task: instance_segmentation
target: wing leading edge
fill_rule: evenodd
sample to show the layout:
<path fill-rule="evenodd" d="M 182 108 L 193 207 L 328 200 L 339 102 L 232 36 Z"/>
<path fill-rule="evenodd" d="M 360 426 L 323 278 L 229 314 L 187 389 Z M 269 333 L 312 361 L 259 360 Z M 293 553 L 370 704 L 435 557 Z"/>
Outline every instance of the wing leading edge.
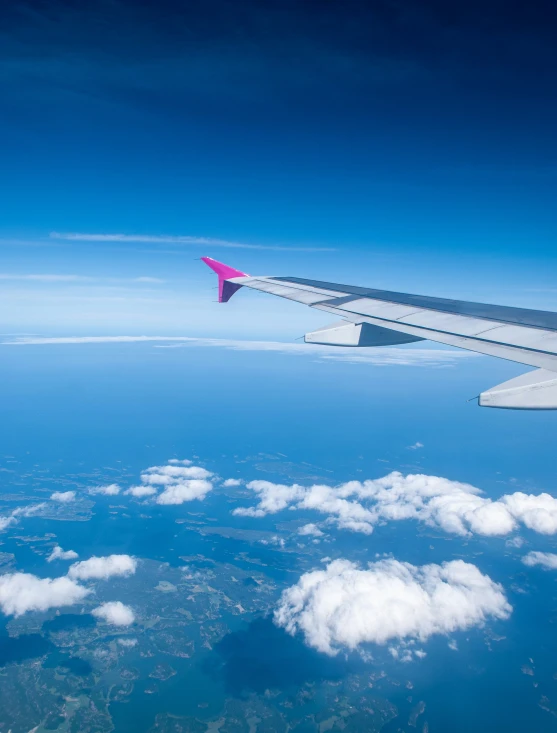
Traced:
<path fill-rule="evenodd" d="M 535 367 L 534 371 L 484 392 L 478 398 L 479 405 L 513 409 L 557 409 L 557 313 L 407 294 L 293 277 L 250 276 L 209 258 L 201 258 L 219 275 L 219 302 L 225 302 L 241 287 L 247 287 L 298 302 L 342 318 L 340 322 L 305 335 L 306 342 L 341 346 L 379 346 L 429 340 Z"/>

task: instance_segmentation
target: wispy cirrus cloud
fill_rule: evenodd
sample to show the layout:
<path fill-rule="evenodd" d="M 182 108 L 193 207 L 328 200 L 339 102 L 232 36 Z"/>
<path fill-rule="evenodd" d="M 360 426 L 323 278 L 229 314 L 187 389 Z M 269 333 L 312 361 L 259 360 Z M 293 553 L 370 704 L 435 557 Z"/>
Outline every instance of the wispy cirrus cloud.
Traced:
<path fill-rule="evenodd" d="M 115 278 L 97 277 L 85 275 L 71 274 L 47 273 L 0 273 L 0 281 L 15 282 L 59 283 L 106 283 L 110 284 L 129 283 L 158 284 L 166 282 L 164 279 L 148 276 L 140 276 L 133 278 Z"/>
<path fill-rule="evenodd" d="M 364 355 L 361 348 L 340 348 L 311 344 L 271 341 L 259 341 L 179 336 L 87 336 L 65 337 L 18 337 L 3 342 L 3 345 L 43 345 L 154 342 L 156 348 L 212 347 L 240 351 L 265 351 L 313 357 L 323 360 L 378 366 L 398 365 L 403 366 L 417 366 L 437 368 L 454 366 L 463 359 L 479 358 L 481 355 L 471 352 L 447 349 L 404 347 L 381 347 L 366 349 Z"/>
<path fill-rule="evenodd" d="M 67 233 L 51 232 L 49 236 L 52 239 L 83 242 L 117 243 L 154 244 L 187 245 L 185 246 L 205 245 L 213 247 L 258 250 L 312 252 L 335 251 L 335 248 L 325 247 L 305 247 L 277 245 L 250 244 L 210 237 L 183 235 L 149 235 L 113 233 L 87 233 L 71 232 Z"/>
<path fill-rule="evenodd" d="M 90 281 L 94 278 L 73 274 L 51 274 L 47 273 L 43 274 L 30 274 L 8 273 L 0 273 L 0 280 L 5 281 L 21 281 L 44 282 L 77 282 Z"/>

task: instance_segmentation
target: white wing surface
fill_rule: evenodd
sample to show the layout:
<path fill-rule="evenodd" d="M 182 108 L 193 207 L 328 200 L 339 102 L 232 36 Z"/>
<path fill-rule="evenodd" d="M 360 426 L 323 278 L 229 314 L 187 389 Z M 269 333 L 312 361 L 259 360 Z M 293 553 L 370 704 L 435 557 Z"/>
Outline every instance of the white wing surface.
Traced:
<path fill-rule="evenodd" d="M 341 322 L 305 335 L 306 342 L 346 346 L 380 346 L 422 340 L 429 340 L 532 366 L 537 370 L 480 394 L 479 405 L 517 409 L 557 409 L 557 313 L 393 292 L 293 277 L 252 277 L 207 258 L 202 258 L 219 276 L 219 300 L 226 301 L 238 289 L 243 286 L 299 302 L 341 318 Z"/>

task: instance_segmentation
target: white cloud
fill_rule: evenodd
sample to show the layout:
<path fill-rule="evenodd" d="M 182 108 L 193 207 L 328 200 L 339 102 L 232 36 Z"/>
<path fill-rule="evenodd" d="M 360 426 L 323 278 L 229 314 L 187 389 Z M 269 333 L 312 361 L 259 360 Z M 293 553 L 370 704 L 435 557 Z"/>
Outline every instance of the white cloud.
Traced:
<path fill-rule="evenodd" d="M 213 475 L 210 471 L 198 466 L 187 466 L 168 465 L 164 466 L 154 466 L 147 469 L 141 474 L 141 479 L 145 484 L 162 485 L 169 485 L 183 479 L 207 479 Z"/>
<path fill-rule="evenodd" d="M 509 548 L 514 548 L 518 549 L 522 547 L 524 543 L 525 542 L 523 538 L 519 536 L 515 536 L 514 538 L 511 538 L 507 540 L 506 539 L 505 546 Z"/>
<path fill-rule="evenodd" d="M 336 486 L 320 485 L 308 486 L 276 484 L 268 481 L 252 481 L 246 485 L 257 495 L 258 503 L 254 506 L 236 508 L 233 513 L 240 516 L 261 517 L 287 509 L 312 510 L 328 516 L 328 520 L 345 529 L 370 534 L 377 523 L 412 519 L 452 534 L 465 535 L 504 536 L 510 534 L 521 524 L 539 533 L 552 534 L 557 532 L 557 500 L 548 494 L 528 495 L 518 492 L 493 500 L 481 495 L 482 491 L 474 486 L 440 477 L 417 474 L 403 475 L 397 471 L 379 479 L 347 482 Z"/>
<path fill-rule="evenodd" d="M 78 558 L 78 553 L 72 550 L 65 551 L 57 544 L 53 549 L 50 555 L 47 559 L 49 563 L 55 560 L 73 560 Z"/>
<path fill-rule="evenodd" d="M 90 279 L 88 277 L 70 274 L 22 274 L 0 273 L 0 280 L 21 281 L 52 282 L 63 282 L 86 281 Z"/>
<path fill-rule="evenodd" d="M 193 465 L 190 460 L 171 459 L 167 465 L 151 466 L 141 473 L 142 485 L 129 488 L 124 493 L 139 498 L 156 495 L 158 486 L 164 489 L 156 498 L 156 502 L 162 505 L 176 505 L 195 500 L 203 500 L 213 487 L 212 481 L 207 480 L 214 475 L 205 468 Z"/>
<path fill-rule="evenodd" d="M 15 573 L 0 576 L 0 607 L 4 614 L 19 616 L 29 611 L 45 611 L 51 608 L 72 605 L 83 599 L 90 591 L 66 576 L 53 579 L 47 578 L 41 579 L 34 575 L 25 573 Z"/>
<path fill-rule="evenodd" d="M 96 617 L 103 620 L 108 623 L 117 626 L 128 626 L 134 623 L 135 619 L 135 616 L 131 608 L 119 601 L 112 601 L 104 603 L 92 610 L 92 614 Z"/>
<path fill-rule="evenodd" d="M 4 530 L 18 523 L 20 517 L 28 517 L 33 516 L 43 510 L 47 505 L 43 502 L 25 507 L 19 507 L 13 510 L 10 515 L 0 517 L 0 531 Z"/>
<path fill-rule="evenodd" d="M 118 643 L 122 646 L 126 648 L 131 648 L 137 645 L 138 641 L 136 638 L 118 638 Z"/>
<path fill-rule="evenodd" d="M 76 497 L 76 491 L 67 491 L 65 492 L 55 492 L 50 496 L 50 500 L 62 503 L 66 503 L 73 502 Z"/>
<path fill-rule="evenodd" d="M 343 648 L 354 650 L 366 643 L 384 644 L 394 641 L 424 641 L 434 634 L 446 634 L 482 625 L 489 619 L 507 619 L 512 611 L 501 586 L 479 571 L 477 567 L 461 560 L 418 567 L 392 559 L 370 563 L 366 570 L 347 560 L 335 560 L 326 569 L 305 573 L 295 585 L 284 591 L 274 615 L 274 622 L 291 634 L 302 633 L 306 644 L 330 655 L 336 654 Z"/>
<path fill-rule="evenodd" d="M 156 497 L 156 503 L 163 505 L 174 505 L 195 500 L 203 500 L 207 494 L 212 490 L 212 485 L 209 481 L 198 479 L 193 479 L 176 482 L 167 486 L 163 492 Z"/>
<path fill-rule="evenodd" d="M 410 450 L 417 450 L 422 448 L 425 446 L 420 442 L 419 441 L 414 444 L 406 447 Z"/>
<path fill-rule="evenodd" d="M 179 342 L 184 341 L 196 340 L 189 337 L 171 337 L 161 336 L 157 337 L 145 336 L 82 336 L 78 337 L 17 337 L 16 340 L 3 342 L 3 345 L 49 345 L 72 344 L 85 344 L 118 343 L 152 342 L 163 341 L 175 341 Z"/>
<path fill-rule="evenodd" d="M 89 494 L 97 494 L 109 496 L 114 496 L 119 494 L 121 489 L 118 484 L 114 483 L 113 484 L 105 485 L 96 487 L 89 490 Z"/>
<path fill-rule="evenodd" d="M 135 573 L 137 566 L 137 561 L 134 557 L 124 554 L 114 554 L 109 556 L 101 557 L 94 556 L 87 560 L 76 563 L 70 566 L 68 573 L 69 577 L 80 580 L 99 579 L 108 579 L 115 576 L 128 576 Z"/>
<path fill-rule="evenodd" d="M 222 486 L 226 488 L 231 487 L 235 487 L 239 486 L 243 484 L 243 480 L 234 478 L 230 478 L 228 479 L 227 479 L 223 482 Z"/>
<path fill-rule="evenodd" d="M 423 348 L 416 348 L 380 347 L 369 352 L 364 355 L 360 353 L 337 353 L 321 356 L 326 360 L 347 362 L 349 363 L 376 366 L 412 366 L 438 368 L 455 366 L 462 359 L 478 357 L 479 354 L 472 352 L 460 352 L 447 349 Z"/>
<path fill-rule="evenodd" d="M 139 486 L 135 486 L 131 487 L 124 492 L 124 494 L 133 496 L 137 498 L 141 498 L 154 495 L 158 492 L 154 487 L 150 486 L 143 485 Z"/>
<path fill-rule="evenodd" d="M 275 484 L 271 482 L 263 480 L 256 480 L 248 483 L 247 487 L 255 492 L 259 498 L 259 502 L 256 508 L 238 508 L 233 511 L 233 515 L 244 516 L 261 517 L 269 514 L 273 514 L 283 510 L 288 507 L 291 503 L 303 497 L 305 491 L 304 488 L 295 484 L 291 486 L 280 484 Z"/>
<path fill-rule="evenodd" d="M 321 537 L 324 533 L 321 531 L 317 525 L 312 523 L 307 524 L 302 526 L 298 529 L 298 534 L 305 536 Z"/>
<path fill-rule="evenodd" d="M 321 247 L 291 247 L 276 245 L 247 244 L 209 237 L 185 235 L 140 235 L 116 233 L 67 233 L 51 232 L 49 237 L 55 239 L 74 241 L 99 242 L 120 242 L 154 244 L 189 245 L 205 245 L 213 247 L 234 248 L 257 250 L 312 252 L 335 251 L 335 248 Z"/>
<path fill-rule="evenodd" d="M 528 495 L 521 492 L 516 493 L 502 497 L 501 501 L 506 505 L 509 511 L 517 520 L 522 522 L 525 526 L 534 531 L 543 534 L 553 534 L 557 532 L 557 499 L 546 493 L 538 495 Z"/>
<path fill-rule="evenodd" d="M 541 566 L 547 569 L 557 569 L 557 554 L 535 551 L 531 551 L 521 559 L 523 563 L 528 566 Z"/>
<path fill-rule="evenodd" d="M 40 503 L 23 507 L 16 508 L 12 513 L 12 517 L 20 517 L 18 516 L 26 517 L 30 517 L 35 515 L 47 507 L 46 502 L 40 502 Z"/>
<path fill-rule="evenodd" d="M 17 523 L 17 519 L 12 515 L 10 516 L 0 516 L 0 531 L 2 531 L 6 529 L 10 526 Z"/>
<path fill-rule="evenodd" d="M 454 651 L 458 651 L 458 645 L 456 641 L 457 640 L 450 640 L 448 643 L 449 650 L 450 649 Z"/>

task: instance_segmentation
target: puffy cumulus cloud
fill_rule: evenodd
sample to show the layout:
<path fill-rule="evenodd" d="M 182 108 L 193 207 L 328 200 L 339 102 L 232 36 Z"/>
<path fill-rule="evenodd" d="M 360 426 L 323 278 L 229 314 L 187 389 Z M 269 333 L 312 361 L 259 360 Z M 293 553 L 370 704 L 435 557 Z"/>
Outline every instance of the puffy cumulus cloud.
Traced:
<path fill-rule="evenodd" d="M 55 492 L 50 496 L 50 500 L 62 503 L 66 503 L 73 502 L 76 497 L 76 491 L 67 491 L 65 492 Z"/>
<path fill-rule="evenodd" d="M 50 555 L 47 559 L 49 563 L 55 560 L 73 560 L 78 558 L 78 553 L 72 550 L 65 551 L 57 544 L 53 549 Z"/>
<path fill-rule="evenodd" d="M 138 498 L 142 498 L 154 495 L 158 492 L 154 487 L 145 485 L 131 487 L 124 492 L 126 495 L 130 495 Z"/>
<path fill-rule="evenodd" d="M 92 615 L 99 619 L 103 620 L 107 623 L 117 626 L 128 626 L 134 623 L 135 616 L 131 608 L 119 601 L 113 601 L 104 603 L 92 610 Z"/>
<path fill-rule="evenodd" d="M 324 569 L 303 574 L 296 585 L 284 590 L 274 615 L 274 623 L 293 635 L 298 632 L 303 634 L 306 644 L 329 655 L 335 655 L 343 648 L 354 650 L 366 643 L 385 644 L 395 641 L 403 642 L 424 641 L 436 634 L 447 635 L 456 631 L 482 625 L 489 619 L 507 619 L 512 611 L 501 586 L 479 571 L 478 567 L 460 560 L 418 567 L 392 559 L 371 563 L 364 569 L 347 560 L 335 560 Z"/>
<path fill-rule="evenodd" d="M 156 503 L 163 505 L 176 505 L 195 500 L 202 500 L 212 489 L 212 485 L 209 481 L 198 479 L 190 479 L 192 480 L 179 481 L 167 486 L 162 493 L 157 496 Z"/>
<path fill-rule="evenodd" d="M 158 466 L 151 467 L 142 472 L 141 477 L 142 482 L 146 484 L 166 486 L 181 480 L 192 479 L 205 479 L 210 478 L 213 474 L 209 471 L 201 467 L 190 465 L 186 466 L 174 465 Z"/>
<path fill-rule="evenodd" d="M 229 479 L 224 480 L 222 485 L 227 488 L 230 487 L 237 487 L 242 485 L 244 482 L 240 479 L 233 478 L 229 478 Z"/>
<path fill-rule="evenodd" d="M 375 512 L 365 507 L 360 502 L 347 500 L 334 488 L 323 485 L 317 485 L 309 488 L 298 502 L 298 508 L 306 510 L 310 509 L 328 515 L 336 520 L 337 525 L 341 528 L 370 535 L 373 530 L 373 525 L 378 520 Z"/>
<path fill-rule="evenodd" d="M 530 495 L 519 492 L 505 496 L 499 501 L 503 502 L 515 519 L 521 522 L 530 529 L 542 534 L 553 534 L 557 532 L 557 499 L 546 493 L 538 495 Z"/>
<path fill-rule="evenodd" d="M 137 561 L 134 557 L 124 554 L 113 554 L 113 555 L 101 557 L 94 556 L 87 560 L 72 564 L 69 569 L 68 574 L 70 578 L 82 580 L 99 579 L 107 579 L 117 576 L 128 576 L 135 573 L 137 566 Z"/>
<path fill-rule="evenodd" d="M 317 525 L 312 523 L 307 524 L 302 526 L 298 529 L 298 534 L 305 536 L 321 537 L 324 533 L 321 531 Z"/>
<path fill-rule="evenodd" d="M 121 490 L 119 485 L 115 483 L 107 485 L 100 486 L 90 489 L 89 493 L 109 496 L 114 496 L 119 494 Z"/>
<path fill-rule="evenodd" d="M 154 496 L 161 489 L 161 493 L 156 497 L 156 502 L 162 505 L 176 505 L 195 500 L 202 500 L 213 487 L 212 481 L 207 480 L 214 475 L 209 471 L 201 467 L 192 465 L 192 461 L 186 460 L 171 459 L 167 465 L 150 467 L 141 473 L 141 485 L 131 487 L 123 493 L 139 498 Z"/>
<path fill-rule="evenodd" d="M 557 570 L 557 554 L 535 551 L 531 551 L 521 559 L 523 563 L 528 566 L 541 566 L 546 569 Z"/>
<path fill-rule="evenodd" d="M 441 477 L 418 474 L 404 475 L 398 472 L 394 472 L 376 480 L 350 481 L 336 486 L 320 485 L 308 486 L 276 484 L 268 481 L 252 481 L 246 485 L 256 494 L 258 502 L 255 506 L 236 508 L 233 513 L 242 516 L 261 517 L 287 509 L 313 510 L 328 516 L 328 521 L 336 523 L 339 527 L 370 534 L 377 523 L 413 519 L 449 533 L 465 536 L 473 533 L 488 536 L 505 536 L 517 529 L 520 524 L 540 533 L 552 534 L 557 532 L 557 500 L 548 494 L 529 495 L 518 492 L 493 500 L 484 496 L 481 490 L 471 485 Z"/>
<path fill-rule="evenodd" d="M 5 615 L 19 616 L 29 611 L 45 611 L 51 608 L 72 605 L 84 599 L 90 591 L 67 577 L 41 579 L 34 575 L 26 573 L 14 573 L 0 576 L 0 607 Z"/>
<path fill-rule="evenodd" d="M 259 498 L 259 502 L 257 507 L 240 507 L 234 510 L 233 514 L 239 516 L 244 516 L 261 517 L 269 514 L 273 514 L 283 510 L 293 503 L 303 498 L 305 491 L 303 487 L 296 484 L 290 486 L 281 484 L 277 484 L 263 480 L 256 480 L 248 483 L 247 488 L 253 490 Z"/>

